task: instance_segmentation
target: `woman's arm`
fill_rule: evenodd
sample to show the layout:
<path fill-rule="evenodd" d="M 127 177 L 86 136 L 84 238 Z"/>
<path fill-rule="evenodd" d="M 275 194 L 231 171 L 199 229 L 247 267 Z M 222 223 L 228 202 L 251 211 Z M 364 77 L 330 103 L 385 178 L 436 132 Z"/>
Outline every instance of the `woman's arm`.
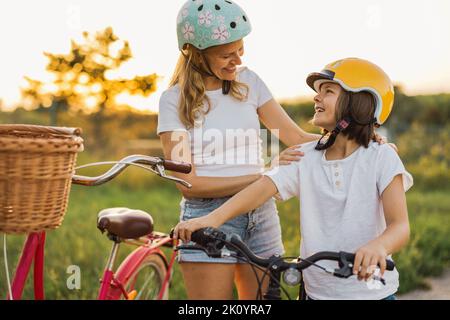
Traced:
<path fill-rule="evenodd" d="M 276 135 L 278 139 L 288 146 L 288 147 L 321 139 L 319 135 L 306 132 L 297 125 L 275 99 L 272 99 L 258 109 L 258 114 L 261 122 Z M 279 134 L 274 130 L 279 129 Z"/>
<path fill-rule="evenodd" d="M 177 188 L 182 192 L 183 196 L 190 198 L 216 198 L 234 195 L 261 177 L 260 174 L 240 176 L 236 177 L 200 177 L 196 175 L 194 166 L 192 163 L 191 151 L 188 132 L 165 132 L 160 135 L 162 145 L 165 158 L 170 160 L 186 162 L 192 164 L 192 171 L 188 174 L 184 174 L 173 172 L 173 175 L 186 181 L 193 185 L 190 189 L 177 184 Z"/>
<path fill-rule="evenodd" d="M 385 260 L 387 256 L 396 252 L 406 245 L 409 239 L 410 232 L 406 198 L 403 186 L 402 175 L 397 175 L 382 193 L 382 200 L 385 218 L 387 227 L 385 231 L 377 238 L 358 250 L 356 254 L 354 266 L 354 274 L 359 274 L 358 279 L 368 279 L 372 270 L 367 272 L 369 268 L 380 264 L 381 274 L 382 276 L 386 267 Z M 361 265 L 361 270 L 358 269 Z"/>
<path fill-rule="evenodd" d="M 264 176 L 234 196 L 217 209 L 205 216 L 184 221 L 179 223 L 174 230 L 174 237 L 181 239 L 184 241 L 190 241 L 192 232 L 202 228 L 211 227 L 217 228 L 226 222 L 236 217 L 259 207 L 265 203 L 269 199 L 275 195 L 278 191 L 275 185 L 270 178 Z"/>

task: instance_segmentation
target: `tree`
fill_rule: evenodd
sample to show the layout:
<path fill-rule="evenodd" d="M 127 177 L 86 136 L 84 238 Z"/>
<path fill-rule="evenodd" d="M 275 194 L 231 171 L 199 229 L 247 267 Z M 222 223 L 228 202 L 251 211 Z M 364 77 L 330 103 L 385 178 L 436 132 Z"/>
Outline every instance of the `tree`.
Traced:
<path fill-rule="evenodd" d="M 26 77 L 27 86 L 21 90 L 26 105 L 33 107 L 44 107 L 49 108 L 51 125 L 58 125 L 58 113 L 65 109 L 74 110 L 81 110 L 88 113 L 92 113 L 96 127 L 94 138 L 100 146 L 104 141 L 103 125 L 108 112 L 112 113 L 120 107 L 115 101 L 117 95 L 123 93 L 134 95 L 148 96 L 157 89 L 156 84 L 159 78 L 156 74 L 137 76 L 131 79 L 111 79 L 108 75 L 109 71 L 117 69 L 125 62 L 132 58 L 131 50 L 128 41 L 118 43 L 119 39 L 114 33 L 111 26 L 102 31 L 91 34 L 87 32 L 83 32 L 83 43 L 71 42 L 71 51 L 67 54 L 60 54 L 44 53 L 49 60 L 46 70 L 52 74 L 53 80 L 48 83 Z M 121 45 L 117 50 L 113 50 L 117 43 Z"/>

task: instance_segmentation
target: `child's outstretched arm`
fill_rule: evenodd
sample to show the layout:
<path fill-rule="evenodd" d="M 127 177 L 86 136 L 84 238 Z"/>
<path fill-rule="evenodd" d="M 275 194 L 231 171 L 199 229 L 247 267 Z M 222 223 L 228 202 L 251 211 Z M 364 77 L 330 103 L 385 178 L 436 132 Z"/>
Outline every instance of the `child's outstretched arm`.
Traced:
<path fill-rule="evenodd" d="M 175 239 L 181 239 L 184 241 L 190 241 L 192 232 L 202 228 L 211 227 L 217 228 L 227 221 L 261 206 L 269 199 L 275 195 L 278 191 L 275 185 L 270 178 L 264 176 L 235 195 L 221 206 L 209 214 L 200 218 L 196 218 L 181 222 L 175 227 L 173 235 Z"/>
<path fill-rule="evenodd" d="M 387 227 L 385 231 L 377 238 L 373 240 L 358 250 L 356 254 L 353 273 L 358 275 L 358 279 L 363 279 L 368 280 L 375 269 L 376 264 L 380 265 L 381 276 L 384 273 L 386 266 L 385 260 L 387 256 L 399 251 L 402 247 L 406 245 L 409 239 L 410 232 L 408 214 L 405 193 L 401 175 L 397 175 L 384 191 L 382 194 L 383 209 Z"/>

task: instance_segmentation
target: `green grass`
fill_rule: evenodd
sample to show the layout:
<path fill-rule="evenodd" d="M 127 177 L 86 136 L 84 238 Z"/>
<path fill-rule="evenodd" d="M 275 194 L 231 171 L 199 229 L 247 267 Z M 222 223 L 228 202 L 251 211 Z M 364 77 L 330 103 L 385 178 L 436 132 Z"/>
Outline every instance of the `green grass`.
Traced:
<path fill-rule="evenodd" d="M 414 192 L 407 195 L 411 229 L 411 238 L 407 246 L 394 257 L 398 266 L 401 284 L 400 289 L 401 294 L 416 288 L 425 286 L 423 281 L 425 277 L 438 276 L 446 268 L 450 266 L 450 197 L 448 197 L 448 192 L 438 192 L 422 193 Z"/>
<path fill-rule="evenodd" d="M 48 233 L 46 247 L 46 261 L 45 272 L 46 296 L 50 299 L 94 299 L 98 293 L 99 280 L 111 247 L 111 242 L 96 229 L 96 215 L 102 208 L 122 206 L 144 210 L 152 214 L 155 222 L 155 229 L 167 233 L 178 221 L 180 196 L 174 186 L 169 183 L 153 180 L 148 183 L 139 183 L 138 187 L 134 186 L 133 181 L 127 180 L 127 182 L 113 182 L 105 186 L 92 188 L 73 186 L 68 211 L 62 227 Z M 401 276 L 401 292 L 422 286 L 423 277 L 437 275 L 450 263 L 450 198 L 443 192 L 434 192 L 424 193 L 412 192 L 407 194 L 412 230 L 412 236 L 409 245 L 400 253 L 395 256 Z M 282 224 L 283 236 L 287 256 L 297 256 L 299 249 L 299 224 L 298 203 L 295 198 L 287 202 L 278 204 Z M 14 269 L 25 236 L 8 236 L 8 253 L 10 269 Z M 175 265 L 174 277 L 170 293 L 171 299 L 185 299 L 186 295 L 178 265 Z M 66 285 L 67 278 L 71 275 L 66 272 L 70 265 L 79 265 L 81 272 L 81 290 L 69 290 Z M 6 292 L 3 262 L 0 266 L 0 292 Z M 24 295 L 25 299 L 33 299 L 31 281 L 28 282 Z M 119 260 L 124 257 L 134 248 L 127 246 L 121 246 Z M 298 288 L 289 288 L 290 295 L 295 299 Z"/>

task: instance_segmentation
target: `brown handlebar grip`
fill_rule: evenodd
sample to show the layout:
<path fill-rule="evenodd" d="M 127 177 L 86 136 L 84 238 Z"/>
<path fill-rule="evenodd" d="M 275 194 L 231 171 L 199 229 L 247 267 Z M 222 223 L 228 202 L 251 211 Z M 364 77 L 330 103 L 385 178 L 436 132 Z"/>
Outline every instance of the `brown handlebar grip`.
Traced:
<path fill-rule="evenodd" d="M 174 161 L 170 160 L 164 160 L 164 162 L 163 164 L 165 169 L 170 170 L 168 171 L 173 171 L 181 173 L 187 174 L 191 172 L 192 168 L 191 164 L 187 163 Z"/>

